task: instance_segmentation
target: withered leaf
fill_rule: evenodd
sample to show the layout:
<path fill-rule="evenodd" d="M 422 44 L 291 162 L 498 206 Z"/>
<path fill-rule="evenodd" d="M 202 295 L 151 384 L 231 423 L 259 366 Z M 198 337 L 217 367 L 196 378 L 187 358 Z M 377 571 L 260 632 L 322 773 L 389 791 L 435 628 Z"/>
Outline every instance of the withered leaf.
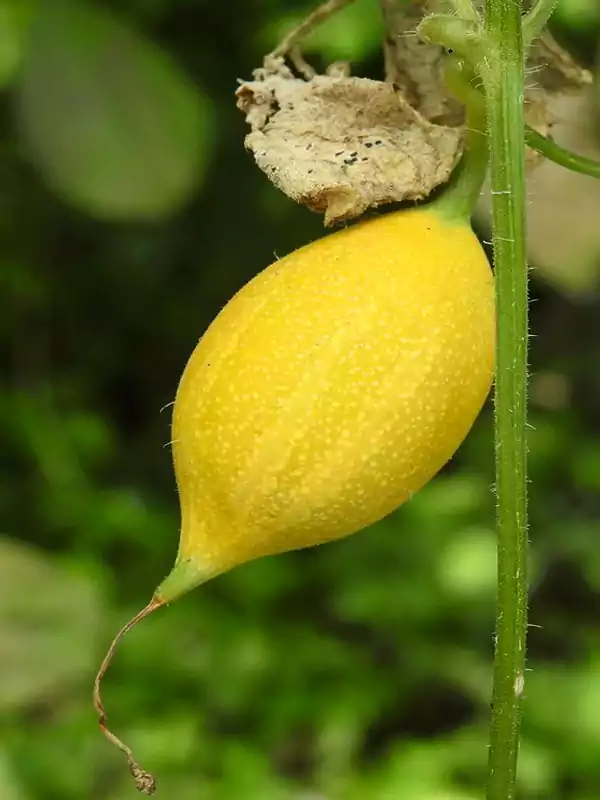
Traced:
<path fill-rule="evenodd" d="M 327 226 L 361 215 L 367 209 L 393 202 L 422 199 L 447 180 L 458 158 L 461 149 L 462 131 L 431 123 L 415 110 L 391 84 L 355 77 L 319 75 L 308 81 L 280 74 L 270 74 L 261 79 L 241 84 L 237 92 L 237 105 L 245 114 L 251 130 L 245 141 L 247 148 L 252 151 L 257 164 L 278 188 L 291 198 L 324 215 Z"/>
<path fill-rule="evenodd" d="M 244 141 L 259 166 L 280 190 L 296 201 L 324 215 L 326 226 L 359 216 L 367 209 L 393 202 L 423 199 L 447 180 L 463 149 L 464 108 L 447 89 L 444 80 L 445 51 L 442 47 L 420 41 L 416 29 L 425 14 L 445 8 L 442 0 L 412 0 L 412 4 L 388 0 L 380 0 L 387 33 L 383 43 L 386 82 L 350 77 L 337 67 L 319 76 L 302 60 L 296 35 L 293 54 L 281 47 L 265 60 L 264 68 L 255 71 L 253 81 L 242 83 L 237 92 L 237 106 L 244 112 L 251 131 Z M 591 74 L 577 65 L 547 32 L 531 48 L 527 65 L 528 83 L 525 94 L 525 115 L 527 123 L 545 135 L 561 117 L 562 98 L 578 95 L 591 81 Z M 311 15 L 324 18 L 338 12 L 347 2 L 330 0 Z M 527 150 L 527 165 L 530 170 L 544 159 L 536 152 Z M 286 54 L 306 80 L 295 77 L 282 56 Z"/>
<path fill-rule="evenodd" d="M 429 121 L 454 127 L 464 124 L 463 106 L 448 92 L 444 80 L 444 66 L 446 55 L 442 47 L 422 41 L 417 34 L 417 27 L 427 13 L 445 8 L 438 0 L 415 0 L 411 3 L 400 3 L 396 0 L 380 0 L 388 34 L 383 45 L 386 81 L 393 83 L 400 88 L 407 102 Z"/>
<path fill-rule="evenodd" d="M 545 136 L 556 123 L 563 119 L 564 98 L 580 95 L 584 89 L 592 83 L 592 74 L 576 63 L 568 53 L 546 32 L 532 46 L 527 63 L 528 83 L 525 95 L 526 101 L 525 112 L 527 122 Z"/>

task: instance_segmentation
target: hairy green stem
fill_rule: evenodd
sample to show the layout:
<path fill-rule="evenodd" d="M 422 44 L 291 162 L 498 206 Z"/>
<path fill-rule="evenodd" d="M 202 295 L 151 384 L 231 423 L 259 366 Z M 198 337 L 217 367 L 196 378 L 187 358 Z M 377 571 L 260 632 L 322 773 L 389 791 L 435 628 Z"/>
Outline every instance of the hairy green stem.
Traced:
<path fill-rule="evenodd" d="M 495 432 L 498 562 L 497 615 L 492 710 L 487 789 L 486 800 L 514 800 L 520 727 L 520 709 L 524 683 L 527 622 L 527 460 L 526 433 L 528 322 L 528 289 L 526 255 L 524 151 L 524 64 L 520 0 L 487 0 L 485 25 L 489 49 L 483 73 L 486 91 L 490 157 L 494 255 L 497 302 L 497 361 L 495 391 Z"/>
<path fill-rule="evenodd" d="M 531 148 L 552 161 L 572 171 L 600 179 L 600 162 L 595 160 L 580 156 L 558 145 L 554 142 L 536 131 L 532 128 L 526 125 L 526 144 Z"/>
<path fill-rule="evenodd" d="M 538 0 L 527 14 L 523 17 L 523 40 L 525 48 L 542 32 L 549 20 L 557 4 L 558 0 Z"/>
<path fill-rule="evenodd" d="M 476 21 L 478 18 L 478 12 L 472 0 L 450 0 L 452 6 L 458 17 L 463 18 L 461 19 Z"/>
<path fill-rule="evenodd" d="M 440 45 L 462 58 L 472 65 L 476 64 L 480 61 L 484 54 L 482 47 L 483 43 L 481 39 L 479 25 L 474 21 L 466 20 L 450 15 L 435 14 L 424 18 L 417 28 L 417 35 L 425 42 Z"/>

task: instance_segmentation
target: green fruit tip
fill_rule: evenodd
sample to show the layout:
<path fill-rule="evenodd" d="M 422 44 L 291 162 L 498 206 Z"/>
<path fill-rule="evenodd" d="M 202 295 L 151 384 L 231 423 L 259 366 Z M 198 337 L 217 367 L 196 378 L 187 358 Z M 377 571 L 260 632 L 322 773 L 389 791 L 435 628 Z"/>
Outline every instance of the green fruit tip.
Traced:
<path fill-rule="evenodd" d="M 189 557 L 177 561 L 168 576 L 164 579 L 155 592 L 154 596 L 161 605 L 170 604 L 185 594 L 208 581 L 222 571 L 205 567 L 194 558 Z"/>

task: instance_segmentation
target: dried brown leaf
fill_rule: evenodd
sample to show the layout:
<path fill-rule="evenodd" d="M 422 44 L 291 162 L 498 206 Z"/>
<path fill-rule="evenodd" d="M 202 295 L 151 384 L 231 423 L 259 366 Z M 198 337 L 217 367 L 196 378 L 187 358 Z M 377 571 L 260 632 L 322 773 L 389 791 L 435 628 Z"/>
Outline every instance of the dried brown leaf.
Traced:
<path fill-rule="evenodd" d="M 441 3 L 436 0 L 415 0 L 410 5 L 393 0 L 380 0 L 387 31 L 384 47 L 385 73 L 386 79 L 400 88 L 407 102 L 429 121 L 442 125 L 459 126 L 464 122 L 463 106 L 449 93 L 444 80 L 444 62 L 446 55 L 442 47 L 422 41 L 417 34 L 417 27 L 425 15 L 441 7 Z"/>
<path fill-rule="evenodd" d="M 530 52 L 527 69 L 529 78 L 529 84 L 526 90 L 526 118 L 528 123 L 542 134 L 547 134 L 562 117 L 563 100 L 568 97 L 581 95 L 583 90 L 593 82 L 591 73 L 576 63 L 572 58 L 552 37 L 548 32 L 533 44 Z"/>
<path fill-rule="evenodd" d="M 246 138 L 246 147 L 253 152 L 257 164 L 278 188 L 291 198 L 315 211 L 324 213 L 326 226 L 359 216 L 367 209 L 393 202 L 422 199 L 447 180 L 460 153 L 462 131 L 430 123 L 389 84 L 356 77 L 316 76 L 308 82 L 281 74 L 258 74 L 258 80 L 241 84 L 237 92 L 238 106 L 246 115 L 251 131 Z"/>
<path fill-rule="evenodd" d="M 339 11 L 352 0 L 326 0 L 265 59 L 264 67 L 254 73 L 254 81 L 243 83 L 237 93 L 238 107 L 245 113 L 251 132 L 246 138 L 246 147 L 253 152 L 257 164 L 277 187 L 294 200 L 324 214 L 326 226 L 356 217 L 368 209 L 392 202 L 423 199 L 447 180 L 462 151 L 464 108 L 447 90 L 444 79 L 445 52 L 442 47 L 422 42 L 415 31 L 425 14 L 448 9 L 443 0 L 414 0 L 409 4 L 393 0 L 380 0 L 387 33 L 383 43 L 386 83 L 349 76 L 345 65 L 332 65 L 325 75 L 317 75 L 303 59 L 299 49 L 303 33 Z M 545 135 L 561 117 L 562 99 L 580 94 L 591 81 L 591 74 L 582 68 L 546 33 L 532 46 L 528 63 L 529 85 L 525 93 L 527 123 Z M 532 150 L 527 150 L 527 165 L 530 169 L 544 159 Z M 304 80 L 298 79 L 285 63 L 285 56 Z"/>
<path fill-rule="evenodd" d="M 577 64 L 570 54 L 562 48 L 550 34 L 546 32 L 531 47 L 528 62 L 528 70 L 537 70 L 536 82 L 539 88 L 551 94 L 560 94 L 574 92 L 592 83 L 592 74 L 586 69 Z"/>

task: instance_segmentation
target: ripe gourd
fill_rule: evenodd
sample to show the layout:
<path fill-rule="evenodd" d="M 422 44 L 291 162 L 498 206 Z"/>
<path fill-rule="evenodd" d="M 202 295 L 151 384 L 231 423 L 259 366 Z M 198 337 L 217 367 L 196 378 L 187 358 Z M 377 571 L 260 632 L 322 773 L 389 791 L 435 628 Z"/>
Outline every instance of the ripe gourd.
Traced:
<path fill-rule="evenodd" d="M 146 608 L 117 635 L 95 681 L 95 703 L 105 735 L 126 753 L 139 790 L 151 795 L 155 780 L 137 766 L 129 749 L 108 730 L 98 687 L 120 637 L 143 617 L 211 578 L 251 559 L 340 539 L 386 516 L 416 492 L 450 459 L 470 429 L 490 389 L 494 370 L 495 334 L 494 289 L 490 265 L 468 222 L 440 213 L 434 205 L 382 215 L 320 239 L 275 262 L 246 285 L 221 312 L 198 343 L 183 374 L 174 405 L 172 446 L 181 510 L 181 537 L 175 565 Z"/>
<path fill-rule="evenodd" d="M 417 491 L 451 458 L 471 427 L 489 391 L 493 379 L 495 342 L 494 287 L 489 263 L 469 224 L 445 217 L 427 206 L 384 215 L 355 225 L 306 246 L 275 262 L 246 285 L 226 306 L 200 340 L 185 369 L 174 404 L 172 445 L 181 511 L 180 545 L 175 565 L 144 610 L 117 636 L 96 679 L 95 700 L 103 732 L 127 754 L 139 790 L 151 795 L 155 780 L 136 765 L 130 750 L 107 730 L 98 687 L 120 637 L 144 616 L 213 577 L 252 559 L 331 541 L 349 535 L 389 514 Z"/>
<path fill-rule="evenodd" d="M 490 389 L 494 358 L 494 288 L 488 260 L 469 226 L 456 224 L 425 208 L 398 212 L 358 224 L 299 249 L 262 272 L 232 299 L 200 340 L 184 372 L 174 405 L 172 443 L 182 516 L 180 545 L 175 573 L 159 587 L 157 595 L 167 602 L 190 587 L 251 559 L 323 543 L 351 534 L 389 514 L 420 488 L 447 462 L 468 432 Z"/>

